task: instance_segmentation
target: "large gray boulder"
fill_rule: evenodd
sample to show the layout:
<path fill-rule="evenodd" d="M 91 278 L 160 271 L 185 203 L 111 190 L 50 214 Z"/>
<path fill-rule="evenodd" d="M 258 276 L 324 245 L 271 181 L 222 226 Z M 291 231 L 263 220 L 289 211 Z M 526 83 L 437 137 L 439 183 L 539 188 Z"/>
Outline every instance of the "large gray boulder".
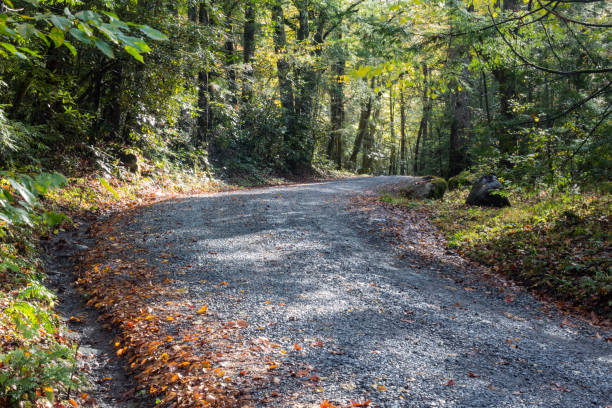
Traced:
<path fill-rule="evenodd" d="M 404 186 L 400 189 L 400 195 L 410 198 L 421 199 L 442 199 L 447 188 L 447 184 L 445 180 L 439 177 L 431 176 L 426 176 L 424 177 L 418 178 Z"/>
<path fill-rule="evenodd" d="M 466 200 L 466 204 L 471 205 L 497 207 L 503 207 L 510 206 L 509 198 L 494 193 L 503 190 L 503 187 L 495 175 L 484 175 L 474 183 L 470 192 Z"/>

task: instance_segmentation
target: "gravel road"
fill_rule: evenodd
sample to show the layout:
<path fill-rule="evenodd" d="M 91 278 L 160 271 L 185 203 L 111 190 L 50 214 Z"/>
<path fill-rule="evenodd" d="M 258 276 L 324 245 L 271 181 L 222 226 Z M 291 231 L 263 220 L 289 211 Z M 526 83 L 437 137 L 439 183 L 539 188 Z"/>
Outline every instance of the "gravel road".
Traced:
<path fill-rule="evenodd" d="M 555 312 L 546 312 L 541 303 L 522 291 L 509 292 L 480 281 L 443 258 L 426 259 L 407 249 L 398 248 L 384 232 L 385 217 L 349 208 L 349 198 L 404 179 L 400 177 L 372 177 L 190 197 L 155 204 L 139 211 L 136 218 L 125 226 L 126 233 L 142 238 L 142 244 L 153 254 L 172 251 L 168 263 L 158 265 L 173 272 L 173 285 L 196 303 L 207 303 L 210 315 L 224 321 L 246 320 L 248 327 L 241 330 L 242 345 L 262 342 L 273 346 L 265 358 L 278 362 L 273 381 L 252 390 L 254 405 L 276 407 L 318 406 L 325 400 L 336 405 L 371 400 L 370 406 L 391 407 L 603 407 L 612 404 L 612 334 Z"/>

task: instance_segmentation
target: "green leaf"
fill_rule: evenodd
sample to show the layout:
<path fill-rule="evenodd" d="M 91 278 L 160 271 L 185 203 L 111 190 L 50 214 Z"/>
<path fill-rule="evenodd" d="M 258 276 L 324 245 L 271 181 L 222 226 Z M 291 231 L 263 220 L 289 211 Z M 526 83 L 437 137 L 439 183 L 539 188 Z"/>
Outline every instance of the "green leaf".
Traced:
<path fill-rule="evenodd" d="M 70 20 L 65 17 L 54 15 L 50 15 L 50 19 L 54 26 L 63 31 L 67 31 L 70 28 L 72 24 Z"/>
<path fill-rule="evenodd" d="M 34 206 L 36 202 L 36 198 L 34 194 L 27 189 L 24 185 L 11 178 L 8 178 L 9 181 L 11 185 L 20 195 L 26 203 L 30 206 Z"/>
<path fill-rule="evenodd" d="M 69 32 L 75 38 L 81 42 L 86 44 L 91 46 L 92 42 L 90 38 L 89 38 L 87 34 L 80 30 L 76 28 L 72 28 Z"/>
<path fill-rule="evenodd" d="M 144 63 L 144 61 L 143 57 L 138 51 L 138 50 L 133 47 L 129 45 L 126 45 L 125 48 L 126 52 L 127 52 L 134 57 L 134 58 L 142 63 Z"/>
<path fill-rule="evenodd" d="M 68 41 L 64 41 L 63 45 L 67 48 L 69 49 L 73 56 L 75 56 L 77 55 L 77 51 L 75 47 L 69 42 Z"/>
<path fill-rule="evenodd" d="M 94 43 L 97 48 L 104 53 L 107 57 L 112 59 L 114 58 L 114 54 L 112 49 L 110 45 L 104 41 L 98 38 L 94 38 Z"/>
<path fill-rule="evenodd" d="M 142 32 L 150 38 L 157 41 L 164 41 L 169 40 L 167 36 L 161 32 L 157 30 L 145 25 L 146 26 L 140 26 L 139 29 Z"/>
<path fill-rule="evenodd" d="M 17 48 L 13 45 L 9 43 L 1 42 L 0 41 L 0 46 L 4 47 L 6 49 L 12 54 L 22 59 L 27 59 L 27 56 L 17 50 Z"/>
<path fill-rule="evenodd" d="M 61 30 L 56 27 L 53 27 L 48 36 L 49 36 L 55 45 L 55 47 L 59 47 L 64 43 L 65 35 L 64 31 Z"/>
<path fill-rule="evenodd" d="M 96 13 L 90 10 L 84 10 L 79 12 L 74 15 L 76 17 L 82 21 L 86 22 L 88 21 L 95 20 L 97 17 Z"/>

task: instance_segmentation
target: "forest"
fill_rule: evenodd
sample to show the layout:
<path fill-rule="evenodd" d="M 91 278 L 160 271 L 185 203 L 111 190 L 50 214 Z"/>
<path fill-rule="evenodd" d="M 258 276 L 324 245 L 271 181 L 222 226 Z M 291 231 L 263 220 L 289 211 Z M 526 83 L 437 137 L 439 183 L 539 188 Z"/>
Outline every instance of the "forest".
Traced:
<path fill-rule="evenodd" d="M 74 383 L 74 345 L 55 332 L 61 325 L 53 309 L 54 295 L 45 284 L 40 245 L 86 214 L 106 214 L 140 204 L 163 190 L 177 194 L 337 177 L 397 175 L 436 176 L 447 180 L 450 191 L 445 202 L 414 203 L 384 194 L 380 201 L 409 209 L 420 205 L 453 247 L 550 297 L 604 320 L 612 311 L 612 276 L 609 256 L 612 182 L 612 3 L 604 0 L 135 0 L 0 0 L 0 329 L 0 406 L 32 406 L 37 399 L 77 406 L 88 399 L 69 395 Z M 514 206 L 501 218 L 463 206 L 467 188 L 483 174 L 496 174 Z"/>
<path fill-rule="evenodd" d="M 317 165 L 370 174 L 434 174 L 450 178 L 469 168 L 495 172 L 517 183 L 531 186 L 540 183 L 562 187 L 608 181 L 610 176 L 610 5 L 603 1 L 504 1 L 502 5 L 485 2 L 365 1 L 331 1 L 123 2 L 51 1 L 4 2 L 0 27 L 2 34 L 0 84 L 2 164 L 3 169 L 58 169 L 68 174 L 82 167 L 76 156 L 95 169 L 108 153 L 113 159 L 128 152 L 154 160 L 159 157 L 181 165 L 248 173 L 300 174 Z"/>

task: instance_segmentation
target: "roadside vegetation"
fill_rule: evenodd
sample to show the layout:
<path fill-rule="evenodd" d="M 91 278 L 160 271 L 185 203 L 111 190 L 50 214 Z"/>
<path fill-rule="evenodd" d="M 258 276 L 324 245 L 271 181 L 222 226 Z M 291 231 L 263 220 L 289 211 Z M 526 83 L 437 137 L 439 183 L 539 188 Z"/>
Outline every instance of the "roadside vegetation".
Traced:
<path fill-rule="evenodd" d="M 512 206 L 504 208 L 473 207 L 464 204 L 469 190 L 464 188 L 448 192 L 443 200 L 427 200 L 419 201 L 388 195 L 381 196 L 382 202 L 424 211 L 446 239 L 448 246 L 463 256 L 483 264 L 536 292 L 551 301 L 559 303 L 562 309 L 571 309 L 594 314 L 591 318 L 596 322 L 612 319 L 612 259 L 610 255 L 612 236 L 612 199 L 610 195 L 598 192 L 582 193 L 565 193 L 542 190 L 530 192 L 514 188 L 509 194 Z"/>

